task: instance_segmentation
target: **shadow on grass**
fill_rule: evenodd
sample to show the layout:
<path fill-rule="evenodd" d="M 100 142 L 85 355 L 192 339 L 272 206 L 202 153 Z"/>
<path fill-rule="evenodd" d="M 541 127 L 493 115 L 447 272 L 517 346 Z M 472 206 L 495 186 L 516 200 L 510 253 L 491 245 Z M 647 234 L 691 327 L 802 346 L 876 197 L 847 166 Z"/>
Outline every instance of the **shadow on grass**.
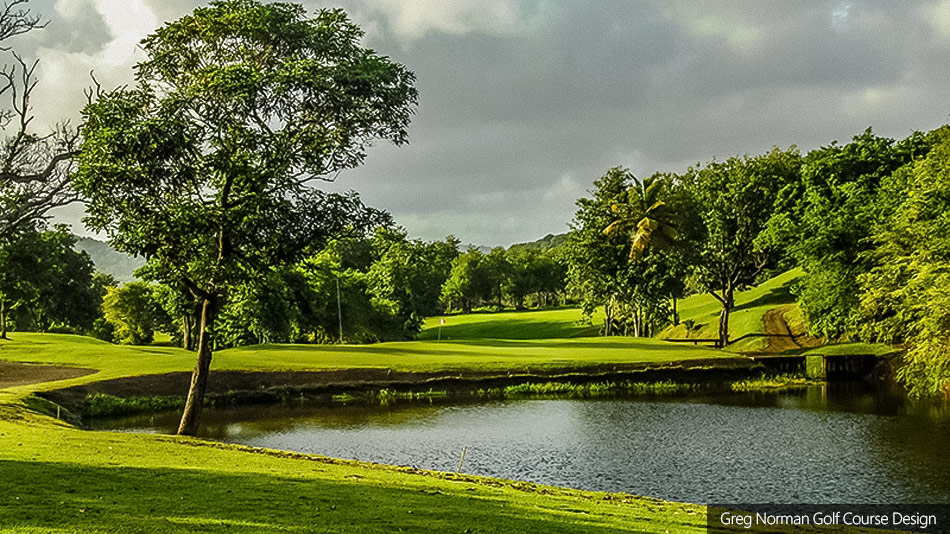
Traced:
<path fill-rule="evenodd" d="M 59 529 L 63 532 L 274 532 L 278 531 L 343 533 L 436 532 L 518 532 L 531 533 L 564 532 L 602 533 L 646 527 L 646 522 L 661 514 L 638 521 L 611 521 L 606 525 L 589 511 L 600 510 L 604 506 L 592 501 L 584 514 L 555 514 L 523 501 L 534 497 L 526 492 L 523 499 L 495 500 L 474 486 L 470 493 L 448 494 L 422 487 L 381 486 L 377 483 L 362 483 L 358 470 L 348 475 L 346 480 L 319 480 L 258 474 L 236 474 L 188 469 L 108 467 L 59 463 L 0 460 L 0 503 L 0 529 L 19 531 Z M 322 471 L 326 465 L 300 461 L 300 470 Z M 699 532 L 701 525 L 689 525 Z"/>
<path fill-rule="evenodd" d="M 786 282 L 780 286 L 772 289 L 757 298 L 734 307 L 732 311 L 739 311 L 760 306 L 771 305 L 791 304 L 795 302 L 794 296 L 791 293 L 791 288 L 797 281 L 797 279 Z"/>

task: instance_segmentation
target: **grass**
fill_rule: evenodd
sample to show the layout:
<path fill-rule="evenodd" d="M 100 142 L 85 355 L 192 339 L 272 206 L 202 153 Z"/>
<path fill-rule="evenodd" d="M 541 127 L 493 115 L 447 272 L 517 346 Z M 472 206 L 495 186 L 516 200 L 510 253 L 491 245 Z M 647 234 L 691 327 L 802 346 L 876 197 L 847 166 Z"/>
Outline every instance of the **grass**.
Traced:
<path fill-rule="evenodd" d="M 594 398 L 633 394 L 642 395 L 648 394 L 653 395 L 676 394 L 688 392 L 696 388 L 695 384 L 681 383 L 670 381 L 648 382 L 620 381 L 622 382 L 601 382 L 582 384 L 577 384 L 558 382 L 526 383 L 500 388 L 483 389 L 476 392 L 476 396 L 487 398 L 513 399 L 524 398 Z"/>
<path fill-rule="evenodd" d="M 92 393 L 86 397 L 87 407 L 86 414 L 91 417 L 128 415 L 146 412 L 156 412 L 165 410 L 180 409 L 185 406 L 185 397 L 148 396 L 140 396 L 124 398 L 101 393 Z"/>
<path fill-rule="evenodd" d="M 136 532 L 314 532 L 337 533 L 429 532 L 530 533 L 564 532 L 595 533 L 651 531 L 704 532 L 704 507 L 630 496 L 588 492 L 347 461 L 162 436 L 82 431 L 28 410 L 13 393 L 0 393 L 0 479 L 0 531 L 21 533 Z"/>
<path fill-rule="evenodd" d="M 406 392 L 387 389 L 383 389 L 378 392 L 376 397 L 381 405 L 389 405 L 399 401 L 409 400 L 410 401 L 423 400 L 442 399 L 448 396 L 447 391 L 435 391 L 430 388 L 428 391 L 410 391 Z"/>
<path fill-rule="evenodd" d="M 98 369 L 93 375 L 0 390 L 0 478 L 8 483 L 0 485 L 0 532 L 354 532 L 568 532 L 591 533 L 655 531 L 703 532 L 704 507 L 625 495 L 611 495 L 460 475 L 428 472 L 164 436 L 83 431 L 56 419 L 56 405 L 35 396 L 35 392 L 126 376 L 191 371 L 195 354 L 168 346 L 124 347 L 72 335 L 11 333 L 12 341 L 0 342 L 0 360 Z M 519 371 L 523 369 L 574 369 L 603 364 L 672 364 L 678 361 L 729 357 L 707 348 L 674 345 L 654 340 L 585 338 L 571 337 L 570 309 L 541 313 L 533 335 L 558 331 L 565 337 L 546 339 L 476 338 L 472 332 L 500 329 L 497 316 L 482 316 L 487 325 L 469 321 L 470 338 L 357 346 L 259 346 L 216 352 L 212 370 L 316 370 L 375 367 L 404 371 Z M 123 409 L 125 402 L 164 403 L 165 399 L 144 397 L 130 401 L 104 397 L 95 400 L 106 410 Z M 381 391 L 380 402 L 401 394 Z M 442 392 L 422 392 L 433 397 Z"/>
<path fill-rule="evenodd" d="M 800 269 L 794 269 L 768 280 L 760 285 L 745 291 L 735 292 L 735 307 L 730 315 L 730 339 L 735 340 L 745 335 L 764 333 L 763 315 L 770 310 L 780 305 L 794 304 L 794 298 L 790 292 L 790 288 L 803 274 Z M 677 304 L 680 317 L 680 325 L 667 327 L 658 337 L 662 338 L 718 338 L 718 323 L 721 305 L 715 298 L 707 294 L 698 294 L 682 300 Z M 751 337 L 728 346 L 728 350 L 739 352 L 761 350 L 767 344 L 764 338 Z M 694 325 L 692 329 L 687 328 L 688 324 Z"/>
<path fill-rule="evenodd" d="M 730 386 L 732 391 L 740 392 L 761 391 L 771 391 L 785 389 L 795 389 L 823 383 L 822 381 L 813 380 L 802 374 L 781 374 L 779 375 L 764 375 L 758 378 L 734 382 Z"/>
<path fill-rule="evenodd" d="M 372 368 L 422 372 L 515 372 L 527 370 L 569 370 L 597 365 L 626 364 L 665 365 L 690 360 L 719 359 L 728 362 L 733 356 L 709 348 L 673 344 L 651 339 L 597 337 L 530 340 L 506 340 L 500 339 L 398 342 L 369 345 L 266 345 L 224 350 L 215 353 L 211 370 L 232 370 L 279 371 Z M 61 334 L 12 333 L 10 341 L 0 343 L 0 359 L 16 362 L 29 362 L 99 369 L 97 373 L 71 379 L 12 388 L 14 392 L 26 393 L 60 388 L 119 377 L 177 372 L 190 372 L 194 365 L 194 354 L 177 348 L 117 346 L 90 338 Z"/>
<path fill-rule="evenodd" d="M 599 327 L 580 323 L 581 311 L 576 307 L 550 310 L 532 311 L 516 311 L 488 314 L 477 313 L 465 315 L 453 315 L 427 318 L 424 324 L 424 329 L 418 339 L 422 341 L 435 341 L 439 336 L 440 321 L 444 320 L 445 324 L 441 328 L 441 339 L 447 341 L 464 341 L 490 339 L 524 340 L 533 339 L 557 339 L 596 336 Z M 594 317 L 594 323 L 602 321 L 602 317 Z"/>

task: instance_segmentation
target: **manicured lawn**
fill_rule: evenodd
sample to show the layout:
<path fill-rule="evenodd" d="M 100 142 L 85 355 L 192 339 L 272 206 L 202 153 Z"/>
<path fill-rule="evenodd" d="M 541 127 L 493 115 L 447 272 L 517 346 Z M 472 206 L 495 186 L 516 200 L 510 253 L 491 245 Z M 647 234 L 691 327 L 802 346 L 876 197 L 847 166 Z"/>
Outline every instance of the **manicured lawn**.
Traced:
<path fill-rule="evenodd" d="M 677 361 L 716 358 L 731 359 L 733 355 L 707 348 L 673 344 L 651 339 L 597 337 L 532 340 L 509 340 L 499 339 L 395 342 L 370 345 L 266 345 L 224 350 L 215 353 L 211 370 L 313 370 L 359 368 L 386 368 L 403 371 L 516 371 L 528 369 L 567 369 L 603 364 L 671 363 Z M 12 333 L 10 342 L 0 342 L 0 359 L 17 362 L 31 362 L 99 369 L 98 373 L 72 379 L 11 389 L 20 392 L 52 389 L 126 376 L 190 371 L 194 364 L 195 354 L 171 347 L 137 347 L 119 346 L 80 336 L 52 334 Z"/>
<path fill-rule="evenodd" d="M 0 345 L 0 360 L 98 369 L 97 374 L 0 390 L 0 500 L 0 532 L 476 532 L 480 533 L 537 532 L 704 532 L 704 507 L 625 495 L 615 495 L 313 457 L 164 436 L 82 431 L 54 419 L 56 407 L 31 393 L 122 376 L 190 371 L 195 355 L 170 346 L 122 347 L 79 336 L 17 333 Z M 517 371 L 523 369 L 570 369 L 600 364 L 657 363 L 731 357 L 702 347 L 680 346 L 649 339 L 572 337 L 575 310 L 555 310 L 534 316 L 526 313 L 468 318 L 468 334 L 440 342 L 430 340 L 362 346 L 263 346 L 217 351 L 211 370 L 313 370 L 375 367 L 411 371 Z M 517 329 L 523 338 L 500 339 L 508 325 L 512 319 L 525 320 Z M 530 335 L 560 335 L 546 339 L 524 339 Z"/>
<path fill-rule="evenodd" d="M 0 532 L 112 533 L 119 532 L 286 532 L 369 533 L 410 532 L 546 533 L 553 532 L 603 533 L 614 532 L 704 532 L 703 507 L 628 496 L 569 490 L 517 483 L 273 452 L 172 437 L 81 431 L 25 409 L 14 394 L 0 392 L 0 527 Z"/>
<path fill-rule="evenodd" d="M 602 313 L 593 318 L 594 325 L 580 324 L 581 312 L 579 308 L 565 308 L 564 309 L 533 311 L 518 311 L 495 313 L 478 313 L 428 318 L 425 323 L 424 330 L 419 337 L 420 340 L 433 341 L 438 338 L 440 321 L 444 319 L 445 323 L 441 328 L 441 340 L 510 339 L 534 339 L 571 338 L 585 336 L 596 336 L 603 317 Z"/>

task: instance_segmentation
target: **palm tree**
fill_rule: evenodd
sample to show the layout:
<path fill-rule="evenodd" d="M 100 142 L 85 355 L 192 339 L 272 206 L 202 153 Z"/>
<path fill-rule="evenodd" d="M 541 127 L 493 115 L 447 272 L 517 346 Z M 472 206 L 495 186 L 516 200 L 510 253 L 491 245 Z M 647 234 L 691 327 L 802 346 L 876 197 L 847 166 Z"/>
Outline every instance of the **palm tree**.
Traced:
<path fill-rule="evenodd" d="M 610 210 L 618 217 L 604 229 L 604 235 L 628 234 L 630 238 L 629 261 L 636 261 L 642 258 L 651 248 L 660 250 L 668 248 L 679 238 L 678 219 L 667 204 L 657 198 L 664 190 L 665 181 L 657 176 L 640 180 L 634 177 L 634 184 L 629 188 L 627 202 L 622 204 L 613 203 Z"/>
<path fill-rule="evenodd" d="M 629 235 L 630 244 L 629 259 L 630 263 L 639 261 L 651 250 L 662 250 L 671 248 L 680 235 L 678 228 L 680 221 L 670 206 L 658 198 L 669 191 L 670 182 L 668 177 L 658 174 L 642 180 L 633 177 L 633 183 L 627 193 L 627 202 L 621 204 L 615 203 L 611 205 L 611 210 L 617 218 L 603 230 L 605 235 Z M 679 324 L 675 293 L 670 293 L 671 303 L 672 321 L 674 325 Z M 637 314 L 636 322 L 640 320 Z"/>

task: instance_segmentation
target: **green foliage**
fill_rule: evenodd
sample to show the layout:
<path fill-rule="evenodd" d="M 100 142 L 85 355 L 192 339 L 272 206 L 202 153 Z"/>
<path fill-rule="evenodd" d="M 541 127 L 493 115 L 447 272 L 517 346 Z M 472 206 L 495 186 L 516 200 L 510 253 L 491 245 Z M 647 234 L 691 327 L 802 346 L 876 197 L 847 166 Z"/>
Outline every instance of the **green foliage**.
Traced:
<path fill-rule="evenodd" d="M 266 277 L 271 271 L 295 264 L 336 236 L 361 235 L 390 217 L 363 205 L 356 194 L 329 193 L 310 187 L 314 180 L 332 180 L 340 171 L 360 166 L 372 141 L 383 138 L 399 145 L 407 142 L 407 127 L 417 99 L 413 74 L 403 66 L 360 46 L 362 31 L 340 10 L 321 10 L 311 19 L 302 6 L 288 3 L 263 4 L 254 0 L 220 0 L 166 25 L 141 41 L 147 59 L 136 66 L 136 85 L 101 94 L 83 110 L 83 143 L 72 185 L 87 198 L 87 225 L 106 233 L 117 250 L 146 258 L 148 264 L 139 271 L 145 278 L 185 289 L 200 303 L 198 363 L 180 432 L 194 435 L 211 358 L 216 317 L 232 291 Z"/>
<path fill-rule="evenodd" d="M 790 184 L 783 189 L 769 224 L 768 236 L 771 243 L 786 250 L 806 274 L 796 291 L 799 302 L 812 335 L 833 339 L 858 333 L 861 325 L 858 277 L 870 269 L 866 254 L 873 246 L 870 240 L 871 230 L 881 216 L 878 189 L 884 179 L 902 166 L 928 151 L 932 141 L 920 134 L 915 134 L 900 142 L 876 136 L 869 128 L 846 145 L 833 144 L 810 152 L 803 161 L 800 182 Z"/>
<path fill-rule="evenodd" d="M 599 398 L 632 395 L 670 395 L 686 393 L 698 389 L 699 385 L 672 381 L 640 382 L 627 380 L 618 382 L 597 382 L 580 384 L 565 382 L 533 382 L 518 384 L 501 388 L 480 389 L 475 392 L 476 396 L 483 398 L 520 399 L 531 398 Z"/>
<path fill-rule="evenodd" d="M 166 410 L 179 409 L 184 406 L 184 397 L 149 396 L 118 397 L 102 393 L 90 393 L 85 400 L 85 415 L 92 417 L 111 417 L 144 413 L 153 413 Z"/>
<path fill-rule="evenodd" d="M 307 182 L 360 164 L 371 139 L 384 138 L 400 144 L 406 141 L 406 128 L 416 96 L 410 71 L 357 45 L 362 33 L 340 10 L 325 10 L 308 19 L 302 6 L 291 4 L 262 4 L 250 1 L 220 1 L 161 28 L 142 42 L 149 59 L 137 66 L 138 86 L 106 93 L 84 110 L 84 147 L 74 185 L 89 198 L 88 225 L 107 232 L 118 250 L 145 256 L 149 263 L 143 275 L 175 285 L 184 284 L 192 291 L 210 298 L 264 270 L 297 260 L 307 248 L 350 230 L 360 231 L 379 220 L 382 214 L 365 208 L 354 195 L 327 194 L 308 187 Z"/>
<path fill-rule="evenodd" d="M 449 394 L 443 390 L 437 390 L 430 389 L 426 391 L 398 391 L 390 389 L 381 389 L 376 396 L 380 404 L 385 406 L 393 404 L 399 401 L 406 401 L 429 400 L 446 398 Z"/>
<path fill-rule="evenodd" d="M 449 276 L 452 262 L 458 255 L 458 240 L 450 235 L 445 241 L 425 242 L 421 240 L 409 240 L 404 229 L 379 228 L 371 241 L 375 259 L 367 271 L 368 289 L 377 307 L 387 308 L 405 324 L 404 330 L 407 337 L 414 337 L 421 327 L 421 318 L 442 312 L 440 300 L 442 288 Z"/>
<path fill-rule="evenodd" d="M 858 260 L 873 266 L 856 278 L 861 288 L 860 303 L 864 336 L 890 343 L 903 342 L 909 345 L 904 366 L 898 374 L 914 393 L 923 395 L 947 391 L 950 386 L 950 256 L 950 127 L 944 127 L 927 136 L 935 141 L 932 149 L 925 157 L 905 166 L 883 181 L 879 189 L 877 206 L 882 215 L 872 229 L 873 248 Z"/>
<path fill-rule="evenodd" d="M 671 317 L 670 300 L 682 296 L 686 252 L 689 246 L 680 227 L 685 228 L 678 213 L 688 210 L 672 176 L 658 174 L 648 179 L 638 180 L 626 169 L 615 167 L 595 182 L 591 198 L 580 198 L 566 246 L 570 292 L 579 298 L 587 317 L 600 305 L 605 309 L 604 334 L 631 334 L 637 336 L 648 336 L 666 325 Z"/>
<path fill-rule="evenodd" d="M 146 345 L 152 343 L 159 314 L 159 306 L 153 296 L 153 287 L 144 282 L 131 282 L 119 287 L 108 287 L 102 303 L 102 307 L 105 320 L 112 326 L 114 341 L 121 344 L 136 345 Z"/>
<path fill-rule="evenodd" d="M 91 328 L 99 314 L 98 309 L 101 297 L 93 283 L 94 269 L 88 255 L 74 249 L 76 239 L 64 225 L 57 225 L 53 230 L 46 230 L 42 228 L 21 232 L 11 241 L 6 241 L 0 247 L 0 299 L 4 300 L 13 323 L 21 330 L 46 330 L 56 325 L 72 330 L 84 331 Z"/>
<path fill-rule="evenodd" d="M 629 262 L 625 247 L 626 240 L 620 235 L 605 236 L 603 232 L 613 221 L 611 206 L 623 202 L 626 198 L 633 176 L 625 169 L 616 167 L 611 169 L 602 177 L 595 180 L 591 198 L 582 198 L 577 200 L 578 209 L 572 222 L 566 245 L 568 264 L 569 290 L 580 299 L 585 314 L 590 315 L 596 307 L 603 305 L 623 291 Z"/>
<path fill-rule="evenodd" d="M 441 292 L 441 298 L 445 305 L 446 309 L 454 309 L 469 313 L 481 301 L 484 289 L 487 285 L 482 278 L 484 270 L 480 269 L 484 256 L 478 249 L 470 249 L 453 259 L 449 276 L 443 286 Z"/>
<path fill-rule="evenodd" d="M 565 263 L 561 260 L 557 251 L 528 248 L 518 248 L 512 247 L 506 251 L 506 257 L 509 267 L 509 277 L 506 292 L 515 307 L 521 310 L 531 298 L 531 304 L 541 307 L 557 304 L 559 295 L 563 294 L 566 284 L 567 268 Z"/>
<path fill-rule="evenodd" d="M 800 181 L 801 156 L 795 146 L 784 151 L 777 148 L 763 155 L 755 157 L 731 158 L 723 162 L 712 161 L 701 167 L 690 169 L 684 177 L 687 187 L 702 223 L 703 235 L 698 244 L 698 257 L 695 281 L 700 289 L 713 295 L 722 305 L 719 332 L 720 343 L 726 344 L 729 339 L 729 315 L 734 305 L 734 293 L 755 283 L 760 274 L 781 260 L 782 252 L 767 236 L 767 226 L 775 205 L 781 201 L 783 191 L 790 185 Z"/>
<path fill-rule="evenodd" d="M 546 251 L 563 247 L 567 240 L 567 236 L 566 232 L 561 234 L 549 234 L 536 241 L 524 243 L 519 243 L 511 245 L 508 250 L 513 251 L 523 249 Z"/>

